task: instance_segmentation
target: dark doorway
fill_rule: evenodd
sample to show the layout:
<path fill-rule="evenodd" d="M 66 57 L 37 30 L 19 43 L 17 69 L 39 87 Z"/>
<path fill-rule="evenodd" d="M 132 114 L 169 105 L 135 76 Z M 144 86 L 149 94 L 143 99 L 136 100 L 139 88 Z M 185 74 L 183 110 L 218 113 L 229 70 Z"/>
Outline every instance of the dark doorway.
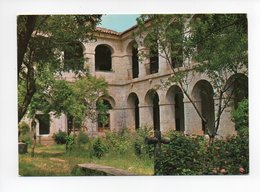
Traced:
<path fill-rule="evenodd" d="M 201 111 L 202 116 L 206 119 L 207 123 L 205 125 L 205 122 L 201 120 L 202 124 L 202 129 L 204 133 L 204 134 L 208 134 L 208 131 L 213 131 L 215 126 L 215 109 L 213 96 L 214 94 L 213 89 L 211 85 L 208 81 L 204 80 L 201 80 L 197 82 L 192 92 L 193 96 L 198 104 L 198 107 Z"/>
<path fill-rule="evenodd" d="M 130 93 L 127 99 L 127 101 L 129 109 L 128 120 L 129 118 L 129 125 L 134 126 L 135 130 L 137 130 L 140 126 L 139 108 L 139 101 L 138 97 L 136 93 L 132 92 L 133 93 Z"/>
<path fill-rule="evenodd" d="M 39 135 L 43 135 L 51 133 L 50 132 L 50 115 L 48 114 L 38 114 L 35 116 L 36 118 L 39 122 Z"/>
<path fill-rule="evenodd" d="M 158 73 L 159 65 L 158 49 L 158 46 L 156 46 L 156 48 L 150 51 L 150 74 L 157 73 Z"/>
<path fill-rule="evenodd" d="M 140 126 L 139 112 L 139 108 L 138 104 L 139 106 L 139 101 L 137 97 L 135 97 L 135 109 L 134 107 L 135 115 L 135 129 L 138 129 Z"/>
<path fill-rule="evenodd" d="M 182 131 L 183 133 L 184 129 L 184 110 L 183 95 L 180 89 L 180 92 L 176 93 L 175 96 L 175 123 L 176 131 Z"/>
<path fill-rule="evenodd" d="M 95 70 L 98 71 L 111 71 L 112 69 L 112 64 L 111 51 L 109 47 L 105 45 L 98 45 L 95 50 Z"/>
<path fill-rule="evenodd" d="M 202 124 L 202 128 L 205 134 L 208 134 L 208 129 L 206 129 L 206 128 L 207 125 L 210 130 L 211 129 L 214 127 L 214 119 L 215 121 L 214 112 L 214 106 L 213 93 L 209 90 L 202 90 L 201 93 L 201 104 L 202 116 L 206 118 L 208 126 L 207 124 L 206 126 L 203 121 Z"/>
<path fill-rule="evenodd" d="M 182 91 L 180 87 L 176 85 L 172 85 L 167 92 L 166 97 L 170 105 L 170 109 L 172 110 L 169 110 L 171 117 L 174 118 L 175 126 L 175 130 L 178 131 L 182 131 L 182 133 L 185 129 L 184 116 L 184 104 L 183 100 L 184 96 Z"/>
<path fill-rule="evenodd" d="M 139 70 L 138 57 L 138 52 L 137 45 L 135 42 L 132 47 L 132 74 L 133 78 L 137 78 L 139 74 Z"/>
<path fill-rule="evenodd" d="M 153 98 L 153 120 L 154 130 L 156 131 L 160 131 L 160 113 L 159 109 L 160 111 L 159 106 L 159 97 L 157 93 L 155 92 L 154 91 Z"/>

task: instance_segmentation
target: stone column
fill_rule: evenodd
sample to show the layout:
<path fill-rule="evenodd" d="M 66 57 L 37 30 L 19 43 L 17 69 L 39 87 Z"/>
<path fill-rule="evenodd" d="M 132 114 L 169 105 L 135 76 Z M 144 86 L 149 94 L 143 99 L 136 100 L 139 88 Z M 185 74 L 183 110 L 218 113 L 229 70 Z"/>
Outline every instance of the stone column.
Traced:
<path fill-rule="evenodd" d="M 147 126 L 149 127 L 153 127 L 153 108 L 152 106 L 148 106 L 143 104 L 139 104 L 139 108 L 140 122 L 140 126 L 142 127 Z"/>
<path fill-rule="evenodd" d="M 164 53 L 160 53 L 159 56 L 159 72 L 160 74 L 164 74 L 167 73 L 172 72 L 172 71 L 168 65 L 167 61 L 164 57 L 165 55 Z"/>
<path fill-rule="evenodd" d="M 95 52 L 84 52 L 84 57 L 86 60 L 84 64 L 84 67 L 89 69 L 90 74 L 94 74 L 95 72 Z"/>
<path fill-rule="evenodd" d="M 220 137 L 225 138 L 232 135 L 236 135 L 237 133 L 235 129 L 235 123 L 231 120 L 232 118 L 231 114 L 234 108 L 233 109 L 233 105 L 229 106 L 227 106 L 222 113 L 220 118 L 220 122 L 218 132 L 217 132 Z M 217 120 L 218 107 L 219 99 L 215 99 L 215 120 Z M 229 102 L 232 103 L 232 100 Z"/>
<path fill-rule="evenodd" d="M 127 112 L 126 118 L 127 116 L 126 122 L 127 128 L 129 128 L 131 130 L 135 130 L 135 114 L 134 116 L 135 112 L 135 108 L 131 107 L 127 108 L 126 109 L 126 114 Z"/>
<path fill-rule="evenodd" d="M 184 112 L 185 130 L 184 134 L 190 134 L 203 135 L 202 124 L 201 118 L 199 116 L 191 102 L 187 99 L 184 99 L 184 108 L 185 114 Z M 201 105 L 201 101 L 196 101 L 196 103 L 199 107 Z"/>
<path fill-rule="evenodd" d="M 116 119 L 117 115 L 117 111 L 113 109 L 114 110 L 109 110 L 110 120 L 109 118 L 110 124 L 110 130 L 113 131 L 117 131 L 118 130 L 117 123 L 117 117 Z"/>
<path fill-rule="evenodd" d="M 173 104 L 161 103 L 160 104 L 160 128 L 162 133 L 164 133 L 170 130 L 175 130 L 175 119 L 174 106 Z"/>
<path fill-rule="evenodd" d="M 150 65 L 149 66 L 150 61 L 149 58 L 145 57 L 145 54 L 146 56 L 149 50 L 146 48 L 141 46 L 139 47 L 138 48 L 138 52 L 140 53 L 139 60 L 139 76 L 140 78 L 145 77 L 145 76 L 150 73 L 148 73 Z"/>
<path fill-rule="evenodd" d="M 95 48 L 94 44 L 90 43 L 84 43 L 83 45 L 84 47 L 83 56 L 85 60 L 84 67 L 89 69 L 89 72 L 92 74 L 94 74 L 95 70 Z"/>
<path fill-rule="evenodd" d="M 93 121 L 89 119 L 87 119 L 85 123 L 86 128 L 87 126 L 87 131 L 90 136 L 94 136 L 98 134 L 98 125 L 97 121 Z"/>

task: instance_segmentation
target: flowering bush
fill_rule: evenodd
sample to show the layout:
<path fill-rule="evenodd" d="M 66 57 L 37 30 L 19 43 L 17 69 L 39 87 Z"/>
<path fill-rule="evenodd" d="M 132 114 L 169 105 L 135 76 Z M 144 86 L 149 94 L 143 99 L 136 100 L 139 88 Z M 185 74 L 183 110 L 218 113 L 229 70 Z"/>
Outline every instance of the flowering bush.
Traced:
<path fill-rule="evenodd" d="M 228 175 L 249 174 L 249 153 L 248 136 L 244 135 L 239 135 L 235 137 L 228 138 L 227 140 L 216 140 L 212 145 L 208 146 L 207 143 L 208 141 L 202 137 L 192 137 L 186 136 L 180 133 L 174 133 L 174 132 L 170 134 L 171 143 L 167 145 L 162 145 L 162 150 L 161 154 L 159 158 L 159 172 L 156 174 L 163 175 L 213 175 L 218 174 L 223 175 L 230 174 Z"/>

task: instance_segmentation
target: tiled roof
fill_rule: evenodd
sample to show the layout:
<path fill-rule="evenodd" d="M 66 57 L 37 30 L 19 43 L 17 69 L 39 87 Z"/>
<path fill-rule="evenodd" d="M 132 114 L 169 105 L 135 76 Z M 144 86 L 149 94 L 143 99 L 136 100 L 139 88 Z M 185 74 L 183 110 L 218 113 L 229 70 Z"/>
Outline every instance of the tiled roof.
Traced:
<path fill-rule="evenodd" d="M 96 31 L 97 31 L 110 34 L 115 35 L 121 35 L 121 33 L 108 29 L 99 27 L 96 27 Z"/>

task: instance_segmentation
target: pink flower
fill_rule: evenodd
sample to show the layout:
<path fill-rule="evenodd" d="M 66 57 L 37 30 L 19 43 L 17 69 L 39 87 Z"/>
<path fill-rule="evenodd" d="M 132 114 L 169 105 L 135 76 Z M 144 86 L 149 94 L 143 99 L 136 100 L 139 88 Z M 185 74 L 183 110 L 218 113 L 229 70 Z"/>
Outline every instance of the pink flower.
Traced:
<path fill-rule="evenodd" d="M 220 171 L 221 174 L 226 174 L 226 171 L 223 167 Z"/>
<path fill-rule="evenodd" d="M 240 166 L 239 171 L 242 175 L 245 171 L 246 170 L 242 167 L 241 168 Z"/>

